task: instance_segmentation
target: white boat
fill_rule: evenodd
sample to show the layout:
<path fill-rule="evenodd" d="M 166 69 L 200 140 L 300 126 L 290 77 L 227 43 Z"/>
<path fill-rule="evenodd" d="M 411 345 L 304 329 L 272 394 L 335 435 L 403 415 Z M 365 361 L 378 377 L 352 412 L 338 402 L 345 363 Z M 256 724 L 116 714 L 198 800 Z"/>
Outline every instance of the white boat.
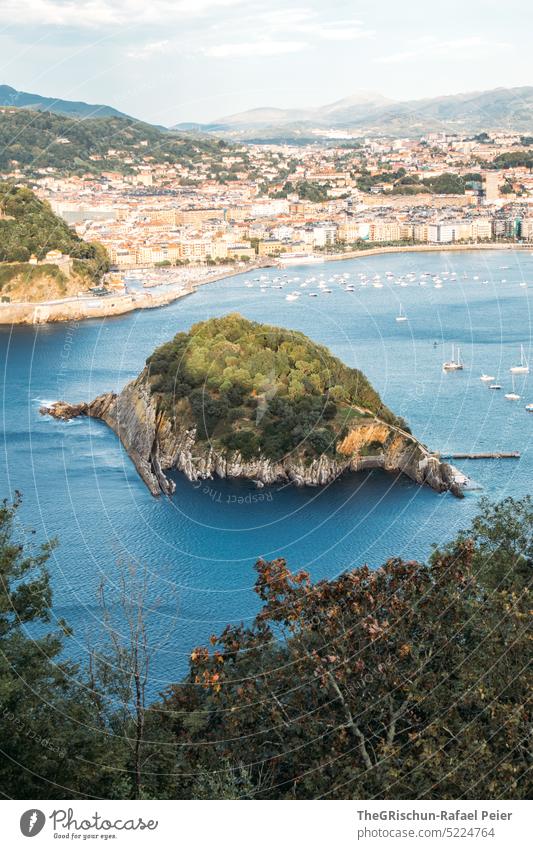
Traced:
<path fill-rule="evenodd" d="M 407 321 L 407 316 L 403 313 L 403 309 L 401 304 L 400 303 L 400 308 L 398 316 L 396 316 L 396 321 L 399 322 L 403 322 Z"/>
<path fill-rule="evenodd" d="M 490 384 L 489 387 L 490 390 L 501 390 L 503 385 L 495 383 L 494 384 Z"/>
<path fill-rule="evenodd" d="M 480 376 L 480 380 L 484 382 L 488 382 L 490 383 L 494 381 L 495 377 L 484 373 Z"/>
<path fill-rule="evenodd" d="M 379 281 L 374 281 L 372 284 L 373 287 L 378 289 L 383 288 L 383 283 L 382 283 Z"/>
<path fill-rule="evenodd" d="M 515 387 L 514 374 L 512 377 L 512 391 L 505 394 L 505 397 L 507 400 L 514 401 L 520 400 L 521 396 L 515 392 Z"/>
<path fill-rule="evenodd" d="M 533 403 L 530 403 L 525 406 L 526 411 L 533 413 Z"/>
<path fill-rule="evenodd" d="M 528 362 L 525 356 L 524 351 L 523 344 L 520 347 L 521 354 L 520 359 L 520 365 L 514 366 L 509 369 L 512 374 L 529 374 L 529 367 Z"/>
<path fill-rule="evenodd" d="M 460 347 L 457 348 L 457 356 L 455 350 L 455 345 L 452 345 L 452 356 L 451 360 L 444 362 L 442 367 L 444 371 L 456 371 L 463 370 L 464 366 L 461 361 L 460 354 Z"/>
<path fill-rule="evenodd" d="M 294 301 L 298 299 L 300 295 L 299 293 L 291 293 L 293 294 L 288 294 L 285 299 L 288 301 Z"/>

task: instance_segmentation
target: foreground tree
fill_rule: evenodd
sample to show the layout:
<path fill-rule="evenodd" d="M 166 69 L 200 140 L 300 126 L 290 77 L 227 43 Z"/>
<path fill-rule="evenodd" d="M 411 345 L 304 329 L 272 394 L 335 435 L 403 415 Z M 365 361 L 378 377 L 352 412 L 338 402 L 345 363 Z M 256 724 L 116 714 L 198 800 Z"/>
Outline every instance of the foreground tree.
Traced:
<path fill-rule="evenodd" d="M 256 590 L 264 605 L 251 628 L 231 627 L 211 639 L 212 647 L 192 651 L 190 681 L 168 693 L 163 706 L 179 745 L 178 770 L 220 773 L 220 764 L 230 761 L 238 772 L 245 768 L 257 796 L 276 798 L 525 798 L 532 786 L 528 783 L 532 759 L 529 705 L 531 682 L 527 667 L 533 513 L 529 500 L 519 503 L 510 499 L 497 507 L 484 503 L 482 516 L 452 544 L 434 553 L 428 566 L 393 558 L 375 572 L 365 566 L 314 586 L 305 572 L 291 573 L 283 559 L 258 563 Z"/>
<path fill-rule="evenodd" d="M 160 722 L 151 721 L 154 711 L 149 712 L 148 696 L 152 681 L 152 669 L 154 657 L 163 647 L 164 643 L 150 639 L 149 619 L 158 603 L 154 597 L 151 577 L 146 567 L 119 563 L 111 599 L 109 583 L 103 580 L 98 591 L 103 629 L 100 648 L 91 650 L 90 669 L 91 691 L 95 704 L 96 711 L 103 728 L 112 728 L 125 758 L 120 780 L 120 796 L 124 798 L 165 798 L 168 787 L 174 786 L 166 778 L 173 770 L 173 739 L 164 730 Z M 155 757 L 159 769 L 154 773 L 151 764 Z M 168 627 L 171 631 L 175 623 L 172 616 Z"/>
<path fill-rule="evenodd" d="M 60 621 L 53 630 L 49 630 L 51 618 L 51 590 L 46 565 L 54 544 L 34 546 L 22 531 L 16 532 L 14 525 L 21 498 L 18 494 L 13 504 L 3 501 L 0 507 L 0 785 L 4 796 L 15 798 L 77 798 L 113 795 L 116 765 L 121 762 L 115 741 L 109 730 L 98 726 L 95 720 L 92 700 L 78 666 L 62 659 L 63 639 L 69 629 Z"/>

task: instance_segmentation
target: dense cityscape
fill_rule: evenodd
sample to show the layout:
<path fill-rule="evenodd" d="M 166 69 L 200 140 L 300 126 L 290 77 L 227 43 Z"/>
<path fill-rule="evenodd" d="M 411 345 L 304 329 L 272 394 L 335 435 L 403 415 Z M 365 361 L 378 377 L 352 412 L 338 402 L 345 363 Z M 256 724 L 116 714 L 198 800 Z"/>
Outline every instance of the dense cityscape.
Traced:
<path fill-rule="evenodd" d="M 432 133 L 420 139 L 365 138 L 355 141 L 300 146 L 272 144 L 231 146 L 220 153 L 199 155 L 195 162 L 167 164 L 155 162 L 146 142 L 140 141 L 136 151 L 108 148 L 106 160 L 122 166 L 95 174 L 66 175 L 53 168 L 36 169 L 29 184 L 88 241 L 99 241 L 107 248 L 112 265 L 120 269 L 155 266 L 249 261 L 259 257 L 300 256 L 323 252 L 336 253 L 378 245 L 462 244 L 533 239 L 533 185 L 531 139 L 516 134 L 495 132 L 468 138 Z M 13 161 L 11 171 L 0 178 L 29 180 Z"/>
<path fill-rule="evenodd" d="M 56 211 L 76 221 L 79 233 L 89 240 L 96 239 L 108 246 L 112 262 L 121 267 L 166 262 L 201 262 L 278 255 L 284 253 L 345 248 L 363 240 L 372 243 L 394 242 L 441 243 L 487 241 L 493 239 L 533 239 L 533 217 L 530 212 L 533 195 L 533 176 L 529 167 L 519 166 L 500 172 L 483 170 L 508 153 L 515 153 L 520 137 L 496 135 L 489 143 L 434 137 L 418 142 L 407 140 L 365 141 L 356 152 L 336 148 L 255 146 L 221 158 L 228 179 L 222 180 L 202 161 L 196 169 L 171 170 L 142 163 L 130 181 L 113 172 L 103 175 L 102 181 L 76 180 L 71 183 L 46 177 L 39 183 L 43 196 L 52 201 Z M 445 172 L 451 177 L 443 195 L 423 188 Z M 131 190 L 140 186 L 149 191 Z"/>

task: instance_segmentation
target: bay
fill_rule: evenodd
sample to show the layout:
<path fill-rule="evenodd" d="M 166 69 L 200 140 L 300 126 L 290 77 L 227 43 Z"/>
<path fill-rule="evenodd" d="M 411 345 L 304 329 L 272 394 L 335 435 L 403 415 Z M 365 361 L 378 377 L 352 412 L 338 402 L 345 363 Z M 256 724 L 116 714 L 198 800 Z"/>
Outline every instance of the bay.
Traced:
<path fill-rule="evenodd" d="M 102 577 L 115 584 L 119 565 L 132 562 L 146 567 L 153 577 L 149 622 L 151 638 L 158 647 L 151 687 L 154 693 L 183 676 L 191 649 L 230 622 L 249 622 L 259 607 L 253 591 L 256 558 L 285 556 L 292 568 L 307 568 L 315 580 L 367 562 L 376 567 L 388 557 L 426 558 L 433 544 L 448 540 L 475 515 L 481 493 L 494 499 L 531 493 L 533 417 L 523 407 L 533 401 L 531 376 L 520 376 L 515 386 L 522 399 L 511 403 L 503 397 L 511 387 L 509 368 L 518 361 L 521 343 L 530 359 L 533 257 L 528 251 L 399 253 L 300 268 L 265 270 L 269 282 L 285 273 L 293 280 L 282 289 L 259 289 L 257 272 L 213 283 L 168 307 L 74 325 L 0 328 L 0 349 L 3 365 L 1 494 L 9 498 L 17 488 L 24 496 L 19 529 L 34 528 L 39 542 L 56 537 L 60 542 L 50 561 L 54 593 L 54 616 L 66 618 L 75 630 L 67 652 L 83 661 L 101 622 L 95 593 Z M 349 475 L 323 489 L 298 489 L 288 486 L 258 490 L 248 482 L 209 481 L 194 486 L 178 474 L 173 499 L 151 497 L 113 433 L 100 423 L 81 419 L 64 424 L 39 415 L 40 405 L 61 398 L 73 402 L 90 399 L 103 392 L 117 391 L 138 374 L 153 348 L 200 320 L 236 311 L 249 318 L 300 330 L 367 374 L 390 408 L 407 419 L 414 433 L 432 449 L 448 452 L 521 451 L 521 460 L 468 461 L 457 463 L 483 487 L 460 501 L 383 473 Z M 334 279 L 328 284 L 333 293 L 308 298 L 317 281 L 300 288 L 302 281 L 323 274 L 328 278 L 348 273 L 356 291 L 348 292 Z M 452 344 L 460 345 L 465 371 L 452 374 L 442 372 L 442 362 L 450 357 Z M 505 389 L 491 392 L 478 378 L 483 371 L 495 376 Z M 402 287 L 385 278 L 388 270 L 397 275 L 416 274 L 416 281 Z M 430 274 L 457 273 L 457 280 L 444 275 L 442 288 L 436 288 Z M 287 291 L 302 291 L 299 300 L 286 302 Z M 374 274 L 382 275 L 383 289 L 370 285 Z M 401 304 L 409 321 L 395 322 Z M 369 275 L 368 285 L 360 287 L 360 273 Z"/>

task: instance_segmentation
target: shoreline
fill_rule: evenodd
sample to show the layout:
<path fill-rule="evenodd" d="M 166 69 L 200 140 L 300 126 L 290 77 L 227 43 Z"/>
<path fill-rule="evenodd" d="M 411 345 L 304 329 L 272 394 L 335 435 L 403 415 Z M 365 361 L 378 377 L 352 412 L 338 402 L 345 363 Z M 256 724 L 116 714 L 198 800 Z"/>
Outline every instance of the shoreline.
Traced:
<path fill-rule="evenodd" d="M 497 243 L 492 242 L 488 243 L 477 243 L 465 245 L 461 244 L 425 245 L 427 244 L 417 245 L 386 246 L 352 251 L 348 251 L 344 253 L 324 254 L 327 258 L 323 261 L 340 261 L 344 259 L 352 259 L 391 253 L 412 253 L 449 252 L 487 251 L 495 251 L 499 250 L 506 251 L 529 251 L 533 253 L 533 243 L 529 244 Z"/>
<path fill-rule="evenodd" d="M 228 278 L 269 267 L 280 267 L 277 260 L 249 265 L 243 268 L 230 270 L 190 284 L 185 289 L 154 292 L 148 289 L 133 293 L 104 296 L 105 298 L 94 296 L 68 298 L 44 302 L 30 302 L 0 303 L 0 326 L 19 325 L 35 325 L 73 321 L 78 321 L 117 316 L 144 309 L 152 309 L 167 306 L 182 298 L 192 294 L 202 286 Z M 385 246 L 333 254 L 318 254 L 326 263 L 386 254 L 485 251 L 529 251 L 533 253 L 533 244 L 492 243 L 461 245 L 429 245 Z"/>
<path fill-rule="evenodd" d="M 19 325 L 36 325 L 74 321 L 83 321 L 92 319 L 118 316 L 144 309 L 153 309 L 169 305 L 182 298 L 191 295 L 200 287 L 217 281 L 269 266 L 263 263 L 225 271 L 191 283 L 180 290 L 176 290 L 173 284 L 168 284 L 168 290 L 154 292 L 153 287 L 125 294 L 119 293 L 103 297 L 93 296 L 67 298 L 42 302 L 26 302 L 0 303 L 0 326 Z"/>

